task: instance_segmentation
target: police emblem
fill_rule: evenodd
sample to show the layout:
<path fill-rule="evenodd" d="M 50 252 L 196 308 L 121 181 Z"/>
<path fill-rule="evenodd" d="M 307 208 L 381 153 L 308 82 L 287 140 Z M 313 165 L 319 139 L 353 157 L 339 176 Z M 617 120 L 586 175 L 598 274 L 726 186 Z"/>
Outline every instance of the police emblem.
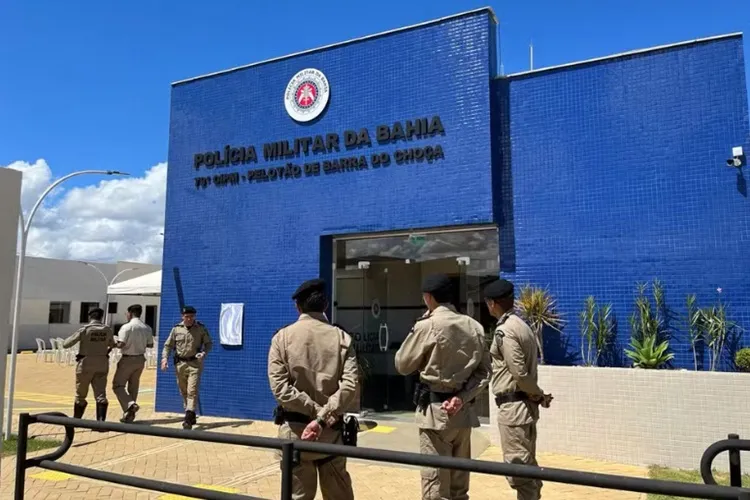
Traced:
<path fill-rule="evenodd" d="M 287 86 L 284 96 L 285 109 L 292 119 L 299 122 L 307 122 L 315 119 L 324 111 L 329 101 L 330 91 L 329 83 L 325 75 L 319 70 L 312 68 L 308 68 L 300 71 L 292 77 Z"/>

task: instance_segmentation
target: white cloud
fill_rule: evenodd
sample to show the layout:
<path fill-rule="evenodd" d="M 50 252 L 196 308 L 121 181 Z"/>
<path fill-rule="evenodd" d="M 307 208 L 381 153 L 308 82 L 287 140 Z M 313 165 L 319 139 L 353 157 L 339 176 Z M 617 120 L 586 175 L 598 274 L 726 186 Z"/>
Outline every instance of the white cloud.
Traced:
<path fill-rule="evenodd" d="M 109 262 L 121 260 L 149 263 L 161 263 L 162 254 L 165 199 L 167 163 L 159 163 L 151 168 L 141 177 L 107 177 L 96 184 L 68 189 L 63 184 L 50 194 L 34 218 L 28 240 L 27 255 L 52 258 Z M 32 164 L 18 161 L 6 166 L 22 172 L 23 177 L 22 194 L 22 203 L 24 214 L 28 213 L 40 195 L 52 181 L 52 172 L 45 160 L 41 159 Z"/>

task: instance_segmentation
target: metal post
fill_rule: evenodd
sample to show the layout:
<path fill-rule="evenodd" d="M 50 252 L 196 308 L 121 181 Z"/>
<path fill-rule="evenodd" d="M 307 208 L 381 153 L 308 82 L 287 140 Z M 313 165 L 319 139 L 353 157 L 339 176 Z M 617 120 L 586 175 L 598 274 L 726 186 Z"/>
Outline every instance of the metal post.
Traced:
<path fill-rule="evenodd" d="M 16 280 L 13 300 L 14 306 L 12 328 L 10 374 L 6 399 L 6 409 L 4 425 L 4 439 L 9 439 L 11 435 L 13 410 L 13 401 L 15 389 L 15 382 L 17 358 L 19 321 L 22 297 L 23 270 L 28 236 L 34 216 L 48 194 L 57 186 L 72 177 L 88 174 L 111 175 L 121 175 L 126 176 L 130 174 L 117 171 L 93 170 L 84 170 L 71 173 L 62 177 L 50 185 L 40 196 L 30 211 L 24 225 L 23 214 L 19 215 L 22 224 L 21 245 L 18 259 Z M 4 345 L 0 350 L 5 350 Z"/>
<path fill-rule="evenodd" d="M 730 485 L 734 487 L 742 487 L 742 476 L 740 456 L 740 451 L 737 449 L 731 449 L 728 452 L 729 458 Z M 739 440 L 739 435 L 735 434 L 728 434 L 728 440 Z"/>
<path fill-rule="evenodd" d="M 292 442 L 286 442 L 281 445 L 282 456 L 281 465 L 281 500 L 292 500 L 293 471 L 294 463 L 293 455 L 294 453 L 294 446 Z"/>
<path fill-rule="evenodd" d="M 28 428 L 30 421 L 30 415 L 27 413 L 21 413 L 19 420 L 19 425 L 17 441 L 17 456 L 15 482 L 15 500 L 24 500 L 26 467 L 27 463 L 27 452 Z"/>
<path fill-rule="evenodd" d="M 4 439 L 10 439 L 12 427 L 12 421 L 13 415 L 12 411 L 15 379 L 18 334 L 20 315 L 24 264 L 28 233 L 22 229 L 20 250 L 17 262 L 17 267 L 16 280 L 14 288 L 13 309 L 11 336 L 11 359 L 9 373 L 5 420 Z M 2 356 L 7 354 L 3 351 Z M 6 350 L 4 345 L 2 351 Z"/>

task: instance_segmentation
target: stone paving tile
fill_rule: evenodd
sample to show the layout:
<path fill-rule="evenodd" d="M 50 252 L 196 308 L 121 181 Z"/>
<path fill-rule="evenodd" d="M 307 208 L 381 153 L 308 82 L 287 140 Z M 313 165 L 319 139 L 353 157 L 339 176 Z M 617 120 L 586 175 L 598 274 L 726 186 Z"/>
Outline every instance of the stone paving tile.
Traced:
<path fill-rule="evenodd" d="M 96 433 L 82 429 L 77 431 L 74 446 L 64 458 L 65 462 L 113 472 L 197 486 L 202 485 L 269 499 L 279 499 L 280 473 L 277 459 L 272 451 L 236 446 L 116 433 Z M 176 498 L 159 492 L 149 492 L 77 477 L 56 481 L 34 478 L 44 470 L 35 469 L 27 472 L 25 499 L 34 500 L 66 499 L 77 500 L 132 500 L 151 499 L 169 500 Z M 420 497 L 419 469 L 351 460 L 348 467 L 352 476 L 357 500 L 412 500 Z M 64 402 L 71 397 L 73 382 L 73 368 L 35 362 L 34 356 L 21 355 L 18 364 L 18 392 L 32 398 L 31 393 L 42 394 L 37 399 L 60 402 L 62 412 L 69 413 Z M 645 468 L 606 463 L 575 457 L 546 454 L 539 457 L 540 465 L 551 467 L 643 477 L 648 473 Z M 543 489 L 544 499 L 562 500 L 583 499 L 634 500 L 646 497 L 638 494 L 601 490 L 560 484 L 546 483 Z M 276 428 L 271 422 L 245 421 L 200 417 L 198 428 L 219 432 L 242 435 L 275 436 Z M 516 498 L 504 478 L 475 474 L 471 477 L 471 500 Z M 361 437 L 362 446 L 371 446 L 367 442 L 376 442 L 378 447 L 389 447 L 389 440 L 398 440 L 400 445 L 413 429 L 410 424 L 388 422 L 388 426 L 398 426 L 398 433 L 368 433 Z M 0 475 L 0 499 L 12 499 L 15 464 L 14 456 L 2 459 Z M 176 428 L 180 427 L 180 415 L 154 414 L 145 404 L 138 418 L 142 423 Z M 38 424 L 30 428 L 30 435 L 63 438 L 60 429 L 53 426 Z M 500 449 L 490 446 L 481 453 L 479 459 L 495 461 L 501 459 Z M 154 370 L 146 370 L 142 387 L 154 387 Z M 144 401 L 153 399 L 153 392 L 143 394 Z M 118 413 L 111 410 L 109 419 L 114 420 Z M 16 407 L 23 407 L 23 402 L 17 402 Z M 115 409 L 114 399 L 109 408 Z"/>

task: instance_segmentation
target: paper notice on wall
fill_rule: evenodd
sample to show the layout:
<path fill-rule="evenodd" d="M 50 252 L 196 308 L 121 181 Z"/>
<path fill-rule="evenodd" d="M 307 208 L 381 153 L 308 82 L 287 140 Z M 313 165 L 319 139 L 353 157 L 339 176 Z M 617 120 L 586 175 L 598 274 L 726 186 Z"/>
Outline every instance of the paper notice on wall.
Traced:
<path fill-rule="evenodd" d="M 231 346 L 241 346 L 243 334 L 242 330 L 243 320 L 243 315 L 244 303 L 229 303 L 227 304 L 221 304 L 220 323 L 220 344 Z"/>

